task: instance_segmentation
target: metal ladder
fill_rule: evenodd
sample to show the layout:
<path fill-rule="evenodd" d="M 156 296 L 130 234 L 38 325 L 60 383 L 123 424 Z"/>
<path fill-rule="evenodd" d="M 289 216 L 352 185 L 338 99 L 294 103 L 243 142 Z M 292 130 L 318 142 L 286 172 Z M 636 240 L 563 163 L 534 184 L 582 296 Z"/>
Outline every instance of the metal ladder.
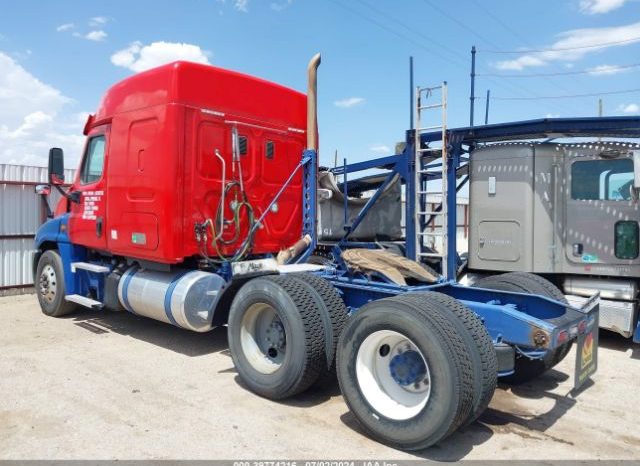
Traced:
<path fill-rule="evenodd" d="M 416 236 L 415 243 L 416 258 L 419 262 L 423 258 L 439 258 L 441 262 L 441 270 L 444 275 L 447 269 L 447 237 L 448 225 L 447 198 L 448 191 L 447 180 L 447 146 L 446 142 L 447 126 L 447 83 L 443 82 L 440 86 L 432 87 L 416 87 L 416 122 L 414 146 L 415 150 L 414 164 L 415 170 L 415 202 L 414 219 Z M 427 184 L 428 174 L 435 174 L 439 172 L 424 169 L 425 164 L 436 160 L 441 158 L 442 191 L 427 191 Z M 422 147 L 420 136 L 425 133 L 434 132 L 439 130 L 442 132 L 441 142 L 438 146 Z M 438 125 L 424 125 L 423 112 L 431 111 L 441 109 L 441 119 Z M 434 252 L 427 252 L 425 242 L 426 237 L 442 238 L 442 250 Z M 427 198 L 428 194 L 438 194 L 440 198 L 440 209 L 427 210 Z M 431 219 L 435 222 L 437 218 L 442 218 L 441 227 L 437 227 L 432 231 L 427 231 Z M 434 92 L 440 96 L 440 102 L 434 102 Z"/>

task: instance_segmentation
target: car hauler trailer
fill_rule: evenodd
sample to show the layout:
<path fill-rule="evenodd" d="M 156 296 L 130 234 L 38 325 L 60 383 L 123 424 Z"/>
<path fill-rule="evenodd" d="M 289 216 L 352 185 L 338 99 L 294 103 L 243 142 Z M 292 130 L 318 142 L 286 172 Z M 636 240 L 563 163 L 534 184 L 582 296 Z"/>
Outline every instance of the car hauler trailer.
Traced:
<path fill-rule="evenodd" d="M 532 291 L 537 286 L 520 283 L 523 273 L 545 278 L 555 284 L 571 304 L 580 305 L 596 292 L 601 294 L 599 326 L 640 342 L 640 317 L 638 299 L 640 274 L 639 235 L 640 205 L 638 201 L 640 176 L 640 117 L 558 118 L 504 123 L 468 128 L 456 128 L 447 130 L 451 148 L 460 154 L 456 168 L 456 190 L 469 183 L 469 252 L 467 258 L 450 263 L 451 274 L 458 265 L 457 277 L 467 284 L 506 290 Z M 379 225 L 376 239 L 385 247 L 394 249 L 409 257 L 418 257 L 440 272 L 442 266 L 441 255 L 447 238 L 455 234 L 455 229 L 442 229 L 443 224 L 458 224 L 441 205 L 441 193 L 428 192 L 436 197 L 428 204 L 419 195 L 413 206 L 406 204 L 407 236 L 415 235 L 414 247 L 404 247 L 404 239 L 399 240 L 400 221 L 374 222 Z M 356 195 L 380 184 L 385 177 L 375 175 L 349 181 L 347 191 Z M 440 151 L 434 144 L 442 141 L 442 131 L 431 131 L 420 136 L 423 151 Z M 441 175 L 439 153 L 424 166 L 428 181 L 438 181 Z M 332 239 L 322 232 L 336 228 L 322 225 L 321 235 L 326 250 Z M 420 235 L 443 238 L 436 249 Z M 346 172 L 342 166 L 330 171 L 337 175 Z M 371 166 L 385 167 L 381 162 L 372 161 Z M 430 210 L 425 217 L 415 213 Z M 449 244 L 449 254 L 454 254 L 453 244 Z"/>
<path fill-rule="evenodd" d="M 555 118 L 497 124 L 448 130 L 449 141 L 458 141 L 460 157 L 456 168 L 458 189 L 469 181 L 469 235 L 468 260 L 461 262 L 464 283 L 522 291 L 521 284 L 512 283 L 514 275 L 529 273 L 549 279 L 562 291 L 569 302 L 578 306 L 596 292 L 601 293 L 599 326 L 640 342 L 640 316 L 638 300 L 638 285 L 640 277 L 639 234 L 640 205 L 637 200 L 640 181 L 640 116 L 624 117 L 572 118 Z M 440 131 L 421 135 L 421 143 L 427 147 L 443 138 Z M 421 241 L 414 241 L 429 257 L 433 251 L 424 249 Z M 434 215 L 421 226 L 434 225 Z M 432 170 L 430 180 L 438 177 Z M 439 207 L 436 215 L 444 215 Z M 510 275 L 497 276 L 502 271 Z M 442 235 L 440 229 L 433 234 Z M 446 236 L 456 233 L 452 230 Z"/>
<path fill-rule="evenodd" d="M 581 385 L 597 368 L 597 294 L 578 308 L 550 296 L 460 286 L 446 267 L 443 277 L 412 261 L 379 249 L 375 242 L 353 242 L 348 239 L 392 179 L 398 174 L 412 192 L 423 173 L 409 142 L 403 154 L 380 162 L 392 166 L 394 172 L 364 207 L 332 251 L 333 262 L 328 266 L 305 263 L 317 247 L 318 152 L 316 106 L 316 71 L 321 59 L 317 54 L 308 66 L 309 89 L 307 95 L 252 77 L 204 65 L 178 62 L 140 73 L 111 87 L 85 126 L 86 147 L 77 175 L 53 217 L 37 232 L 34 271 L 38 298 L 44 314 L 58 317 L 81 307 L 130 312 L 202 333 L 226 323 L 232 359 L 245 386 L 269 399 L 284 399 L 337 376 L 345 401 L 371 437 L 404 450 L 426 448 L 477 418 L 489 404 L 498 377 L 527 372 L 531 377 L 534 364 L 563 356 L 573 342 L 579 341 L 576 386 Z M 63 182 L 63 151 L 53 148 L 49 158 L 50 183 L 57 188 Z M 445 172 L 450 159 L 445 155 Z"/>

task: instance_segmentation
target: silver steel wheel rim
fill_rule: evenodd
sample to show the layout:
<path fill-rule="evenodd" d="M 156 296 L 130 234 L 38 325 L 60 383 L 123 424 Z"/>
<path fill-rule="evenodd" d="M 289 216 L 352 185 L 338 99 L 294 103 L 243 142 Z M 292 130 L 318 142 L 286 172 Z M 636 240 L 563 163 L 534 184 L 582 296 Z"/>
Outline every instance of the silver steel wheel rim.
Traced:
<path fill-rule="evenodd" d="M 39 279 L 39 291 L 41 296 L 46 302 L 51 303 L 55 300 L 56 295 L 57 291 L 57 279 L 55 269 L 49 263 L 43 267 Z"/>
<path fill-rule="evenodd" d="M 401 333 L 389 330 L 381 330 L 373 333 L 365 338 L 358 350 L 356 358 L 356 376 L 359 387 L 367 402 L 378 412 L 388 418 L 395 420 L 406 420 L 414 417 L 419 414 L 426 405 L 429 399 L 431 390 L 431 378 L 428 363 L 413 341 Z M 410 360 L 410 363 L 397 365 L 397 361 Z M 410 376 L 414 371 L 416 376 Z M 415 380 L 415 383 L 406 383 Z"/>
<path fill-rule="evenodd" d="M 249 307 L 242 318 L 240 332 L 240 341 L 243 353 L 247 360 L 254 369 L 263 374 L 272 374 L 280 368 L 286 355 L 286 334 L 281 320 L 273 307 L 265 303 L 255 303 Z"/>

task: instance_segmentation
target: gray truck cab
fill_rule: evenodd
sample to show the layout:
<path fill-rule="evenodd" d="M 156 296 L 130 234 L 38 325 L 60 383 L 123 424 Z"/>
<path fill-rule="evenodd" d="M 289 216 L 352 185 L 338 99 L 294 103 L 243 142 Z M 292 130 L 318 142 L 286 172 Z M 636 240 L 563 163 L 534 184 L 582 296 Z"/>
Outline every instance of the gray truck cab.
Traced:
<path fill-rule="evenodd" d="M 638 189 L 640 185 L 640 146 L 624 142 L 596 142 L 572 144 L 527 142 L 486 145 L 475 150 L 470 158 L 470 198 L 469 271 L 478 273 L 522 271 L 536 273 L 551 279 L 561 288 L 572 304 L 579 304 L 597 291 L 601 292 L 600 326 L 630 338 L 638 325 L 638 283 L 640 279 L 640 239 Z"/>

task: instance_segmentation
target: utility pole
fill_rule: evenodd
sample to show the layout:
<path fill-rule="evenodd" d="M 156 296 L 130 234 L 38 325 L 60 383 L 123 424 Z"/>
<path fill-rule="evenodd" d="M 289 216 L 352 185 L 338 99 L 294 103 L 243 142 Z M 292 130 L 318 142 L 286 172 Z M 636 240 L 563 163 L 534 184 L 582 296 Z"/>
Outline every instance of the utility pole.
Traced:
<path fill-rule="evenodd" d="M 474 113 L 475 91 L 475 67 L 476 47 L 472 45 L 471 54 L 472 61 L 471 66 L 471 83 L 470 106 L 470 127 L 474 127 Z"/>
<path fill-rule="evenodd" d="M 487 92 L 486 96 L 485 115 L 485 119 L 484 124 L 487 125 L 488 123 L 489 110 L 490 100 L 490 89 L 488 89 Z"/>
<path fill-rule="evenodd" d="M 601 117 L 603 116 L 603 102 L 602 98 L 599 98 L 598 105 L 598 116 Z"/>
<path fill-rule="evenodd" d="M 412 130 L 414 129 L 414 104 L 415 106 L 414 97 L 414 81 L 413 60 L 413 56 L 409 56 L 409 70 L 410 102 L 410 122 L 409 129 Z"/>

